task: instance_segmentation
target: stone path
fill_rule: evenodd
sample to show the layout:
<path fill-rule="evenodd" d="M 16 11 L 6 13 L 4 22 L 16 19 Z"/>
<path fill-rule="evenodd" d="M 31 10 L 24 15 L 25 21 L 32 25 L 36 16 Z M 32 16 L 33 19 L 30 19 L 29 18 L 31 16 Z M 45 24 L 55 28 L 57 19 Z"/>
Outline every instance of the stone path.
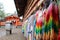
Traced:
<path fill-rule="evenodd" d="M 14 32 L 10 35 L 7 35 L 0 37 L 0 40 L 26 40 L 21 32 L 21 29 L 13 29 L 12 32 Z"/>

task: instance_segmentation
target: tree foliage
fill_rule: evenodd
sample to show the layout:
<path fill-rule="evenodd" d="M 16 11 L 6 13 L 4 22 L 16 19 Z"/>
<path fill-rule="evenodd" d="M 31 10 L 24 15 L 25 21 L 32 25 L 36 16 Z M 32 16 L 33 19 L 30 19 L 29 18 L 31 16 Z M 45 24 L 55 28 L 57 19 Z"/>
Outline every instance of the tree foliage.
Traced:
<path fill-rule="evenodd" d="M 5 16 L 3 8 L 3 6 L 0 2 L 0 21 L 2 18 L 3 20 Z"/>

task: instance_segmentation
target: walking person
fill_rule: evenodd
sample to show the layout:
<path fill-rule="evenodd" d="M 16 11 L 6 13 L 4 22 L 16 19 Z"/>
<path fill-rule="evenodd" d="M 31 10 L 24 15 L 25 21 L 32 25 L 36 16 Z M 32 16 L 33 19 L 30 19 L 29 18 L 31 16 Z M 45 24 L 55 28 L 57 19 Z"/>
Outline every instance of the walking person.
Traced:
<path fill-rule="evenodd" d="M 7 34 L 12 34 L 12 23 L 8 21 L 8 23 L 7 21 L 5 25 L 6 33 Z"/>
<path fill-rule="evenodd" d="M 12 23 L 10 23 L 10 34 L 12 34 Z"/>

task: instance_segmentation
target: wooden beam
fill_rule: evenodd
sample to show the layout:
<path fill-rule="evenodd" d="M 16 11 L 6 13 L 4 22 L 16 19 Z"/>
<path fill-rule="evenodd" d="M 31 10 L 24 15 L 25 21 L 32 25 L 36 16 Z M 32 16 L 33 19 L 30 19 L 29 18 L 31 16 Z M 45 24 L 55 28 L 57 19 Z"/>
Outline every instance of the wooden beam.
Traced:
<path fill-rule="evenodd" d="M 25 14 L 23 15 L 25 15 L 31 6 L 34 1 L 32 0 L 30 4 L 27 4 L 27 6 L 25 10 Z"/>
<path fill-rule="evenodd" d="M 32 4 L 28 11 L 27 12 L 24 17 L 28 16 L 27 15 L 28 13 L 29 15 L 29 13 L 34 6 L 39 0 L 35 0 Z"/>
<path fill-rule="evenodd" d="M 34 11 L 35 11 L 37 7 L 39 7 L 44 0 L 40 1 L 37 2 L 39 3 L 36 3 L 34 7 L 29 13 L 23 20 L 24 22 L 33 12 Z"/>

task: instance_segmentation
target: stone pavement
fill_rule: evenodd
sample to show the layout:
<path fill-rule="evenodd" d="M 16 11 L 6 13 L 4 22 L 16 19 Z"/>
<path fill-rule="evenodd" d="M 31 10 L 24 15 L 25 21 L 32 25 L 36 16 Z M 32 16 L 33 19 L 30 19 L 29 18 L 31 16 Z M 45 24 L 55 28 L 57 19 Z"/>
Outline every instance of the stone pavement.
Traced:
<path fill-rule="evenodd" d="M 13 29 L 12 32 L 14 32 L 10 35 L 7 35 L 0 37 L 0 40 L 26 40 L 21 32 L 21 29 L 19 28 L 15 29 Z"/>

